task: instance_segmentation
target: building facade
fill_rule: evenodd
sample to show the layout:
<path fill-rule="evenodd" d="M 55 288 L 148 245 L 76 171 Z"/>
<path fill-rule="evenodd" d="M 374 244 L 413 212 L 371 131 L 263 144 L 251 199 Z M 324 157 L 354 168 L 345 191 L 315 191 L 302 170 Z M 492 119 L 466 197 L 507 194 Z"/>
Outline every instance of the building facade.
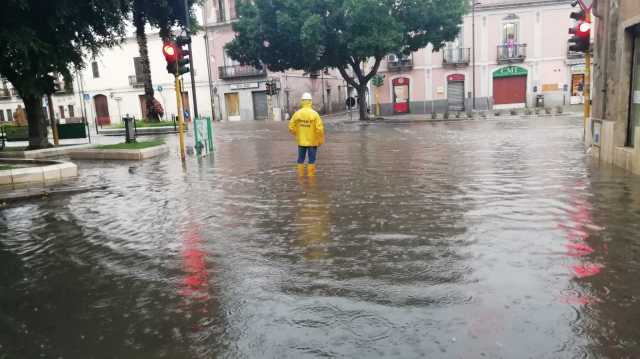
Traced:
<path fill-rule="evenodd" d="M 475 84 L 475 108 L 481 110 L 493 108 L 518 108 L 535 106 L 539 98 L 544 100 L 544 106 L 556 106 L 582 103 L 585 67 L 584 55 L 568 52 L 568 32 L 572 9 L 570 0 L 481 0 L 470 13 L 464 17 L 459 37 L 436 53 L 431 46 L 407 56 L 390 54 L 381 66 L 381 73 L 385 75 L 385 82 L 382 87 L 370 89 L 376 92 L 381 101 L 383 114 L 406 113 L 424 113 L 454 111 L 468 111 L 474 108 L 474 80 Z"/>
<path fill-rule="evenodd" d="M 347 92 L 346 84 L 334 70 L 310 74 L 299 71 L 271 72 L 264 68 L 260 69 L 240 64 L 229 57 L 224 48 L 236 36 L 231 26 L 237 17 L 235 0 L 208 0 L 204 3 L 203 19 L 209 44 L 209 49 L 215 100 L 218 116 L 224 120 L 236 121 L 240 120 L 285 119 L 298 108 L 301 96 L 306 92 L 311 93 L 314 99 L 314 108 L 323 113 L 331 113 L 344 109 L 344 102 Z M 271 97 L 273 113 L 269 110 L 266 88 L 267 81 L 275 81 L 279 90 L 278 95 Z"/>
<path fill-rule="evenodd" d="M 106 125 L 121 122 L 121 117 L 130 116 L 141 119 L 146 117 L 142 70 L 136 38 L 132 34 L 118 46 L 103 50 L 98 58 L 88 60 L 86 68 L 74 74 L 73 84 L 62 84 L 66 90 L 52 95 L 54 115 L 61 122 L 86 117 L 90 124 Z M 148 29 L 148 45 L 152 78 L 155 91 L 155 97 L 165 109 L 165 118 L 169 119 L 177 113 L 174 77 L 166 71 L 166 63 L 162 53 L 163 43 L 157 32 Z M 212 110 L 204 40 L 204 36 L 194 36 L 192 40 L 198 108 L 200 116 L 211 116 Z M 19 105 L 23 107 L 22 101 L 9 83 L 5 82 L 0 85 L 0 121 L 8 121 Z M 190 75 L 183 76 L 184 81 L 182 94 L 185 108 L 192 112 L 193 98 Z M 45 115 L 49 116 L 49 108 L 44 108 Z"/>
<path fill-rule="evenodd" d="M 594 14 L 598 21 L 596 28 L 594 80 L 595 90 L 593 97 L 592 122 L 587 129 L 587 144 L 592 144 L 592 154 L 603 162 L 611 163 L 640 175 L 640 6 L 640 0 L 599 0 L 594 2 Z"/>

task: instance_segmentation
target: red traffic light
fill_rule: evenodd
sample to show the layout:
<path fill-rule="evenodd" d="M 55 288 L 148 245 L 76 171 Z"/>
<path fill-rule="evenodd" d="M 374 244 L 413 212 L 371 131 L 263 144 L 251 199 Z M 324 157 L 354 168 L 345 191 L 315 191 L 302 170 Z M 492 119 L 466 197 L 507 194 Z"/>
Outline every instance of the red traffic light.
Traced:
<path fill-rule="evenodd" d="M 586 35 L 590 33 L 591 27 L 591 23 L 587 22 L 583 22 L 579 24 L 578 29 L 578 35 L 582 34 Z"/>
<path fill-rule="evenodd" d="M 164 44 L 163 49 L 163 53 L 167 62 L 173 62 L 177 60 L 179 56 L 180 51 L 178 47 L 173 43 L 169 42 Z"/>

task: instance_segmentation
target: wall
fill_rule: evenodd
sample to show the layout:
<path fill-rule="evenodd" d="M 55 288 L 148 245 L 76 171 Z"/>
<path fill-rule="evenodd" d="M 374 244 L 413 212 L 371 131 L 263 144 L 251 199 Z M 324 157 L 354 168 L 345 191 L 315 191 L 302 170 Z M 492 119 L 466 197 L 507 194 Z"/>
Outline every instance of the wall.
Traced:
<path fill-rule="evenodd" d="M 601 142 L 599 146 L 593 146 L 593 153 L 595 158 L 603 162 L 612 164 L 640 174 L 640 127 L 635 129 L 636 137 L 634 147 L 626 147 L 629 119 L 629 112 L 632 72 L 633 37 L 630 32 L 630 28 L 640 24 L 640 3 L 636 0 L 598 0 L 594 11 L 599 20 L 596 28 L 595 65 L 594 80 L 595 84 L 594 103 L 592 117 L 592 123 L 601 123 Z M 587 145 L 591 145 L 591 132 L 589 127 L 587 139 Z"/>

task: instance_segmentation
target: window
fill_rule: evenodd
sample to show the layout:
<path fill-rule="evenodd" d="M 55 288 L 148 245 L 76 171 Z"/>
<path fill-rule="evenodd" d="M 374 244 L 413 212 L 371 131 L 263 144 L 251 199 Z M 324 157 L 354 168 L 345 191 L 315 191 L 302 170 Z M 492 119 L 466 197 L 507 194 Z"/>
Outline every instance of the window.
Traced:
<path fill-rule="evenodd" d="M 7 121 L 11 121 L 13 120 L 12 111 L 11 109 L 7 109 L 6 112 L 7 117 Z"/>
<path fill-rule="evenodd" d="M 226 21 L 225 10 L 225 0 L 217 0 L 217 18 L 218 22 L 224 22 Z M 236 0 L 232 0 L 234 1 Z"/>
<path fill-rule="evenodd" d="M 518 35 L 517 31 L 518 29 L 517 23 L 513 22 L 503 23 L 503 44 L 513 44 L 517 43 Z"/>
<path fill-rule="evenodd" d="M 5 122 L 4 112 L 0 110 L 0 122 Z"/>
<path fill-rule="evenodd" d="M 65 118 L 65 110 L 64 106 L 59 106 L 59 108 L 60 118 L 63 119 Z"/>
<path fill-rule="evenodd" d="M 144 74 L 143 67 L 143 62 L 141 57 L 136 57 L 133 59 L 134 63 L 134 69 L 137 82 L 139 83 L 143 82 L 143 72 Z"/>
<path fill-rule="evenodd" d="M 98 64 L 95 60 L 93 63 L 92 61 L 92 68 L 93 78 L 99 78 L 100 76 L 99 71 Z"/>
<path fill-rule="evenodd" d="M 75 117 L 74 108 L 74 106 L 72 105 L 68 105 L 68 116 L 71 118 Z"/>
<path fill-rule="evenodd" d="M 48 115 L 48 111 L 47 107 L 43 107 L 42 109 L 43 113 L 43 118 L 46 120 L 44 121 L 49 121 Z"/>

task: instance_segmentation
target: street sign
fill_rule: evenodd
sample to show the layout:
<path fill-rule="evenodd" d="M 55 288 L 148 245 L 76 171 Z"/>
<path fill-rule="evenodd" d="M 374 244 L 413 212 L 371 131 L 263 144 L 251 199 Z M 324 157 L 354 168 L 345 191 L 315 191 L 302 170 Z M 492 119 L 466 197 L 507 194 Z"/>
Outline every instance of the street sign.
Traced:
<path fill-rule="evenodd" d="M 593 6 L 593 0 L 578 0 L 580 5 L 585 12 L 586 12 L 590 11 Z"/>
<path fill-rule="evenodd" d="M 346 104 L 348 108 L 353 108 L 355 106 L 356 102 L 355 98 L 351 97 L 350 97 L 346 100 Z"/>

